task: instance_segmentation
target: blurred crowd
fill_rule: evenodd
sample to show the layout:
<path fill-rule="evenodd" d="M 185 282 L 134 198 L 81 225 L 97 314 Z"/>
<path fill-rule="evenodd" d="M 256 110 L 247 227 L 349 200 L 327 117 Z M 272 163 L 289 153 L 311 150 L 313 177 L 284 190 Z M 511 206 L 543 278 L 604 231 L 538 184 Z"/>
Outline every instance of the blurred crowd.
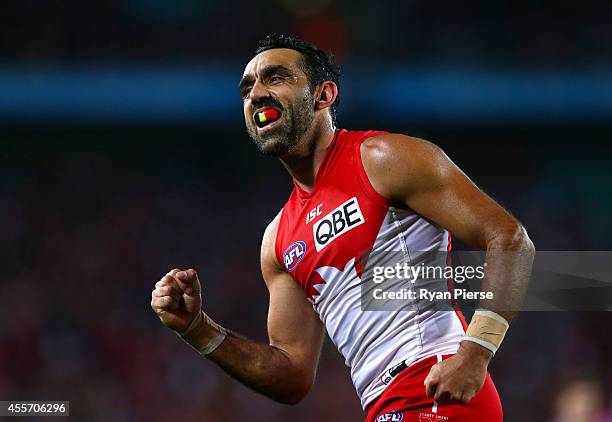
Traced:
<path fill-rule="evenodd" d="M 253 41 L 272 31 L 294 33 L 331 49 L 343 60 L 399 60 L 413 62 L 461 62 L 466 65 L 486 65 L 499 62 L 543 64 L 599 64 L 612 60 L 612 15 L 606 0 L 564 1 L 543 0 L 531 1 L 441 1 L 395 0 L 382 3 L 363 0 L 272 0 L 265 2 L 210 0 L 178 0 L 170 2 L 162 0 L 118 0 L 81 2 L 74 0 L 56 1 L 11 0 L 3 3 L 3 23 L 0 27 L 0 50 L 4 58 L 38 62 L 119 60 L 124 61 L 150 60 L 160 62 L 243 59 L 255 49 Z"/>
<path fill-rule="evenodd" d="M 3 270 L 0 291 L 5 300 L 0 308 L 0 398 L 9 399 L 70 400 L 74 420 L 103 421 L 238 420 L 265 421 L 359 420 L 363 417 L 344 362 L 330 344 L 326 344 L 315 387 L 305 402 L 295 407 L 281 406 L 244 388 L 199 356 L 175 335 L 163 328 L 149 307 L 151 286 L 168 270 L 176 266 L 197 268 L 203 283 L 205 308 L 216 321 L 256 340 L 267 341 L 265 329 L 267 295 L 258 268 L 259 240 L 268 221 L 275 215 L 291 189 L 290 180 L 276 160 L 261 156 L 241 131 L 222 132 L 205 128 L 152 130 L 119 128 L 54 129 L 7 130 L 2 137 L 4 147 L 1 156 L 0 215 L 5 227 L 0 243 Z M 525 224 L 539 249 L 605 249 L 610 247 L 604 224 L 610 224 L 609 181 L 596 163 L 611 150 L 593 132 L 578 151 L 570 132 L 549 134 L 556 142 L 538 142 L 538 132 L 524 132 L 522 140 L 500 129 L 446 133 L 423 129 L 417 133 L 439 143 L 479 184 L 515 213 Z M 491 369 L 503 400 L 508 421 L 601 422 L 609 407 L 612 346 L 608 333 L 611 319 L 607 313 L 532 312 L 522 314 L 515 322 Z M 569 167 L 570 162 L 590 163 L 591 168 Z M 600 199 L 597 204 L 588 203 L 594 195 Z"/>

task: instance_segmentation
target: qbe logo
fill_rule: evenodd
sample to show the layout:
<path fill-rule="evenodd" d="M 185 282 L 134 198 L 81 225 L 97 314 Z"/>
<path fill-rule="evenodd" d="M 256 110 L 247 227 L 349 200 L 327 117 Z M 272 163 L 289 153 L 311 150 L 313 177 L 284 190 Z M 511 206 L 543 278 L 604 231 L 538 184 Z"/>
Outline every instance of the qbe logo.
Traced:
<path fill-rule="evenodd" d="M 325 247 L 338 237 L 347 232 L 364 223 L 365 221 L 361 211 L 356 196 L 345 202 L 318 221 L 313 226 L 313 235 L 317 252 L 321 251 Z"/>
<path fill-rule="evenodd" d="M 394 412 L 388 413 L 381 415 L 377 418 L 375 422 L 398 422 L 403 420 L 403 413 L 395 411 Z"/>
<path fill-rule="evenodd" d="M 293 271 L 297 266 L 304 256 L 306 250 L 306 246 L 305 242 L 301 241 L 297 241 L 293 243 L 284 251 L 283 256 L 284 264 L 286 268 L 289 272 Z"/>

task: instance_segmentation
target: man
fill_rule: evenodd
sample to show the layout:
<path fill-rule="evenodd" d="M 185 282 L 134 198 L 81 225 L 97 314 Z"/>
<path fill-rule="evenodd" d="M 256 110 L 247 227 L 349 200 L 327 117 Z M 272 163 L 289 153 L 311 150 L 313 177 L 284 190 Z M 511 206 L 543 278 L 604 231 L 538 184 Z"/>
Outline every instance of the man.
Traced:
<path fill-rule="evenodd" d="M 486 369 L 519 305 L 527 285 L 534 249 L 525 230 L 512 216 L 479 189 L 432 143 L 402 135 L 371 131 L 360 132 L 335 129 L 339 74 L 332 57 L 315 47 L 292 37 L 271 35 L 262 41 L 253 59 L 247 65 L 239 85 L 243 101 L 247 132 L 262 152 L 279 158 L 296 184 L 288 202 L 268 226 L 261 242 L 261 269 L 270 297 L 268 321 L 269 344 L 259 344 L 237 335 L 216 324 L 201 309 L 200 283 L 195 270 L 173 269 L 157 283 L 150 303 L 164 325 L 180 334 L 186 342 L 245 385 L 282 403 L 297 403 L 307 394 L 314 381 L 325 328 L 350 367 L 352 378 L 369 421 L 502 421 L 500 400 Z M 495 298 L 481 301 L 468 329 L 459 313 L 433 309 L 399 312 L 392 310 L 366 311 L 361 308 L 362 279 L 368 253 L 387 251 L 385 266 L 393 266 L 397 256 L 412 257 L 411 264 L 438 262 L 434 258 L 416 251 L 450 251 L 450 232 L 463 241 L 487 251 L 487 267 L 482 289 L 493 293 Z"/>

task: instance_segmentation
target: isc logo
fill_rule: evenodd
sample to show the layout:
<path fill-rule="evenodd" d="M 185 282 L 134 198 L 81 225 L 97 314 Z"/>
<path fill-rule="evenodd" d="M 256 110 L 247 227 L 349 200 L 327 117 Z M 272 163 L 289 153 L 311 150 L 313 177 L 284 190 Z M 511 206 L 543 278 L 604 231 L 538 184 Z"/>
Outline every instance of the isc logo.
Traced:
<path fill-rule="evenodd" d="M 318 221 L 313 226 L 313 235 L 317 252 L 321 250 L 339 236 L 349 231 L 365 222 L 356 197 L 353 197 L 345 202 Z"/>
<path fill-rule="evenodd" d="M 295 269 L 304 256 L 306 250 L 306 246 L 305 242 L 301 241 L 297 241 L 293 243 L 284 251 L 283 256 L 284 264 L 288 272 L 290 272 Z"/>
<path fill-rule="evenodd" d="M 322 210 L 321 209 L 323 204 L 321 203 L 316 207 L 311 210 L 306 216 L 306 225 L 317 217 L 322 214 Z"/>
<path fill-rule="evenodd" d="M 376 422 L 398 422 L 403 420 L 403 413 L 397 412 L 390 412 L 392 413 L 387 413 L 379 416 L 376 420 Z"/>

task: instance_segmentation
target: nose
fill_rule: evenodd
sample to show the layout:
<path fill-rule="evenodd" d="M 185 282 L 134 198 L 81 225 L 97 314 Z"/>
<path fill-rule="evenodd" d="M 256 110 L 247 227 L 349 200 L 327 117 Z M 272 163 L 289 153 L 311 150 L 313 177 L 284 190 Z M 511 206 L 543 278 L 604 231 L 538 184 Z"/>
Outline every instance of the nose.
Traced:
<path fill-rule="evenodd" d="M 258 79 L 256 79 L 254 84 L 251 89 L 249 93 L 249 99 L 253 102 L 261 98 L 268 97 L 270 94 L 265 85 Z"/>

